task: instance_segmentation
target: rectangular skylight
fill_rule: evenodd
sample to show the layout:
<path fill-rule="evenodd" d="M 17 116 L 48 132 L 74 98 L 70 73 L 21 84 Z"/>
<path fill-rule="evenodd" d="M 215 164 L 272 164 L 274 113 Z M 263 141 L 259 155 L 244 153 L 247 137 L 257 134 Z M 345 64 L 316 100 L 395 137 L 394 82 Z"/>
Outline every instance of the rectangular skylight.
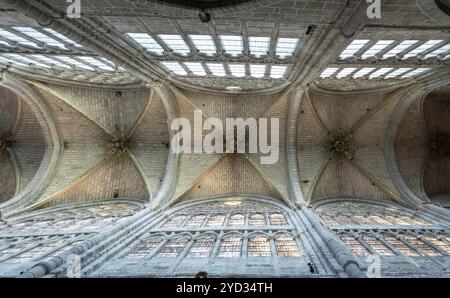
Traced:
<path fill-rule="evenodd" d="M 320 77 L 323 78 L 327 78 L 333 75 L 338 69 L 339 68 L 327 68 L 321 73 Z"/>
<path fill-rule="evenodd" d="M 0 57 L 0 62 L 4 63 L 5 64 L 12 64 L 21 66 L 26 67 L 28 66 L 28 64 L 20 63 L 22 62 L 15 61 L 10 58 L 5 57 L 1 56 Z"/>
<path fill-rule="evenodd" d="M 422 45 L 416 48 L 404 55 L 403 59 L 407 59 L 411 57 L 414 57 L 424 52 L 438 44 L 444 41 L 441 40 L 430 40 L 428 41 Z"/>
<path fill-rule="evenodd" d="M 36 43 L 29 41 L 26 39 L 10 32 L 0 28 L 0 36 L 4 37 L 6 39 L 11 41 L 16 42 L 22 45 L 29 46 L 37 48 L 39 48 L 39 47 Z"/>
<path fill-rule="evenodd" d="M 149 34 L 145 33 L 128 33 L 126 34 L 134 40 L 134 41 L 147 50 L 154 53 L 158 55 L 162 55 L 164 51 L 163 49 Z"/>
<path fill-rule="evenodd" d="M 233 56 L 237 56 L 243 53 L 243 41 L 241 36 L 236 36 L 220 35 L 220 39 L 224 50 L 225 50 L 225 52 Z"/>
<path fill-rule="evenodd" d="M 279 65 L 272 65 L 270 71 L 270 77 L 273 78 L 277 79 L 278 78 L 283 78 L 286 72 L 287 68 L 287 66 Z"/>
<path fill-rule="evenodd" d="M 205 76 L 206 74 L 206 72 L 204 68 L 201 63 L 197 62 L 185 62 L 184 65 L 195 75 L 201 76 Z"/>
<path fill-rule="evenodd" d="M 244 64 L 228 64 L 228 66 L 232 75 L 236 77 L 243 77 L 246 75 L 245 66 Z"/>
<path fill-rule="evenodd" d="M 59 33 L 52 29 L 48 28 L 44 28 L 43 30 L 49 33 L 55 37 L 56 37 L 65 42 L 69 44 L 71 44 L 77 47 L 81 47 L 83 46 L 75 42 L 71 39 Z"/>
<path fill-rule="evenodd" d="M 394 42 L 394 40 L 379 40 L 376 44 L 371 47 L 366 51 L 362 54 L 361 58 L 364 59 L 366 59 L 374 56 L 380 52 Z"/>
<path fill-rule="evenodd" d="M 42 61 L 44 61 L 51 65 L 53 64 L 54 65 L 58 67 L 69 69 L 71 69 L 71 67 L 56 60 L 50 58 L 46 56 L 42 55 L 34 54 L 36 55 L 29 55 L 32 57 L 38 59 Z"/>
<path fill-rule="evenodd" d="M 65 45 L 46 35 L 32 28 L 28 27 L 13 27 L 13 29 L 22 33 L 28 36 L 46 44 L 50 46 L 56 47 L 64 49 Z"/>
<path fill-rule="evenodd" d="M 190 38 L 196 48 L 201 52 L 211 56 L 217 53 L 217 50 L 213 39 L 212 36 L 208 35 L 189 35 Z"/>
<path fill-rule="evenodd" d="M 383 55 L 383 59 L 387 59 L 395 56 L 401 53 L 410 47 L 419 42 L 418 40 L 404 40 L 398 45 L 393 48 Z"/>
<path fill-rule="evenodd" d="M 249 37 L 249 47 L 250 53 L 256 56 L 257 57 L 262 57 L 267 55 L 269 50 L 270 44 L 270 37 Z"/>
<path fill-rule="evenodd" d="M 418 68 L 414 70 L 407 73 L 400 78 L 407 78 L 411 77 L 416 76 L 425 72 L 431 69 L 429 68 Z"/>
<path fill-rule="evenodd" d="M 375 70 L 375 68 L 362 68 L 362 69 L 355 73 L 352 77 L 354 78 L 358 78 L 363 77 L 371 72 Z"/>
<path fill-rule="evenodd" d="M 380 77 L 389 72 L 393 70 L 393 68 L 381 68 L 371 74 L 369 77 L 369 79 L 379 78 Z"/>
<path fill-rule="evenodd" d="M 163 65 L 170 71 L 178 75 L 182 75 L 183 76 L 187 75 L 187 73 L 183 67 L 177 62 L 162 62 Z"/>
<path fill-rule="evenodd" d="M 181 55 L 186 55 L 190 54 L 190 50 L 188 46 L 181 36 L 180 35 L 164 34 L 160 34 L 158 35 L 161 39 L 172 51 Z"/>
<path fill-rule="evenodd" d="M 220 76 L 218 77 L 226 76 L 226 72 L 224 67 L 223 64 L 219 63 L 208 63 L 206 64 L 210 72 L 215 76 Z"/>
<path fill-rule="evenodd" d="M 445 45 L 434 51 L 433 51 L 425 56 L 425 60 L 426 59 L 434 57 L 438 57 L 436 56 L 443 54 L 450 52 L 450 43 L 449 43 Z"/>
<path fill-rule="evenodd" d="M 275 51 L 275 54 L 282 59 L 293 55 L 295 53 L 297 46 L 299 42 L 299 39 L 295 38 L 278 38 Z"/>
<path fill-rule="evenodd" d="M 87 70 L 94 71 L 95 71 L 95 69 L 79 61 L 67 56 L 66 56 L 59 55 L 54 57 L 69 64 L 74 66 L 75 67 Z"/>
<path fill-rule="evenodd" d="M 266 69 L 266 65 L 262 64 L 250 64 L 250 75 L 255 78 L 260 78 L 264 77 Z"/>
<path fill-rule="evenodd" d="M 336 76 L 336 78 L 340 79 L 343 78 L 347 77 L 350 74 L 354 72 L 357 68 L 345 68 L 341 70 Z"/>
<path fill-rule="evenodd" d="M 85 61 L 91 65 L 95 66 L 103 70 L 112 71 L 114 71 L 114 68 L 92 57 L 81 56 L 77 56 L 77 58 L 82 60 Z"/>
<path fill-rule="evenodd" d="M 51 68 L 51 67 L 45 64 L 39 62 L 33 59 L 30 59 L 26 57 L 19 54 L 5 54 L 4 56 L 8 57 L 6 58 L 11 58 L 12 60 L 16 60 L 23 63 L 28 64 L 32 64 L 36 66 L 47 68 Z"/>
<path fill-rule="evenodd" d="M 385 76 L 385 79 L 394 78 L 399 76 L 407 72 L 412 70 L 412 68 L 400 68 L 392 72 Z"/>
<path fill-rule="evenodd" d="M 353 40 L 351 44 L 340 54 L 340 59 L 346 59 L 353 56 L 355 54 L 363 48 L 370 40 Z"/>

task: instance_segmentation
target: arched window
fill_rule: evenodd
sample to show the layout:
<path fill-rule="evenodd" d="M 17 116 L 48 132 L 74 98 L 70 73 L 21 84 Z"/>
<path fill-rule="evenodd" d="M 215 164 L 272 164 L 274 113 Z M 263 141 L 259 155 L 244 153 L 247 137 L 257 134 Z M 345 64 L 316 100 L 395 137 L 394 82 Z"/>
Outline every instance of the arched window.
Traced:
<path fill-rule="evenodd" d="M 384 256 L 393 256 L 394 254 L 387 246 L 375 237 L 371 235 L 364 233 L 362 238 L 371 248 L 375 253 Z"/>
<path fill-rule="evenodd" d="M 184 222 L 187 217 L 188 216 L 182 215 L 178 216 L 176 216 L 169 219 L 166 222 L 163 226 L 167 228 L 174 228 L 178 227 Z"/>
<path fill-rule="evenodd" d="M 191 216 L 193 217 L 189 218 L 186 224 L 186 227 L 190 228 L 194 228 L 201 227 L 203 224 L 206 218 L 206 215 L 198 215 L 194 216 Z"/>
<path fill-rule="evenodd" d="M 219 227 L 223 226 L 225 219 L 225 215 L 219 214 L 218 215 L 214 215 L 210 217 L 206 225 L 208 227 Z"/>
<path fill-rule="evenodd" d="M 218 257 L 240 257 L 241 255 L 242 238 L 238 235 L 229 235 L 231 236 L 227 236 L 222 239 L 219 248 Z"/>
<path fill-rule="evenodd" d="M 286 219 L 284 215 L 280 213 L 273 213 L 271 214 L 270 215 L 270 224 L 276 226 L 286 225 L 287 224 Z"/>
<path fill-rule="evenodd" d="M 425 236 L 425 240 L 426 240 L 431 243 L 443 252 L 448 253 L 450 253 L 450 245 L 440 238 L 439 238 L 435 236 Z"/>
<path fill-rule="evenodd" d="M 391 235 L 384 233 L 383 236 L 385 241 L 395 247 L 395 249 L 404 255 L 409 256 L 420 256 L 418 253 L 409 247 L 404 243 L 402 241 Z"/>
<path fill-rule="evenodd" d="M 340 238 L 353 252 L 354 253 L 359 256 L 367 256 L 371 253 L 367 250 L 368 249 L 361 244 L 361 243 L 351 236 L 347 234 L 340 234 Z"/>
<path fill-rule="evenodd" d="M 161 237 L 159 236 L 154 236 L 144 240 L 140 243 L 132 250 L 126 255 L 127 260 L 128 259 L 139 259 L 143 258 L 149 254 L 154 248 L 156 248 L 161 241 Z"/>
<path fill-rule="evenodd" d="M 251 257 L 271 256 L 271 249 L 268 237 L 260 234 L 257 234 L 257 235 L 250 237 L 248 241 L 248 256 Z"/>
<path fill-rule="evenodd" d="M 286 235 L 278 235 L 275 239 L 275 243 L 276 251 L 277 255 L 281 257 L 294 257 L 301 256 L 301 252 L 295 240 L 292 236 Z"/>
<path fill-rule="evenodd" d="M 188 237 L 184 235 L 179 235 L 181 236 L 176 236 L 172 238 L 157 252 L 156 256 L 159 257 L 177 257 L 185 247 L 189 241 Z"/>
<path fill-rule="evenodd" d="M 209 235 L 205 235 L 207 236 L 202 236 L 196 239 L 189 252 L 187 256 L 190 257 L 206 258 L 210 256 L 212 252 L 214 245 L 216 241 L 216 237 Z"/>
<path fill-rule="evenodd" d="M 257 227 L 264 226 L 266 225 L 266 221 L 264 215 L 262 214 L 251 214 L 249 217 L 249 225 L 252 226 Z"/>
<path fill-rule="evenodd" d="M 233 227 L 244 226 L 245 224 L 245 216 L 242 214 L 234 214 L 230 216 L 228 222 L 228 226 Z"/>
<path fill-rule="evenodd" d="M 419 237 L 412 235 L 405 235 L 404 239 L 411 244 L 419 249 L 424 253 L 430 256 L 437 256 L 441 255 L 439 252 L 423 241 L 417 238 Z"/>

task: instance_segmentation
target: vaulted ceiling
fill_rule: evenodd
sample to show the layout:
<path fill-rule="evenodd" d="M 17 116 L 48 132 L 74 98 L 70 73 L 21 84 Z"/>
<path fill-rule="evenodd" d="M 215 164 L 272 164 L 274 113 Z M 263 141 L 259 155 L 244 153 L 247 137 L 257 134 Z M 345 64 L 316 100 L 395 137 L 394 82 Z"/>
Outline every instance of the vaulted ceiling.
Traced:
<path fill-rule="evenodd" d="M 432 89 L 449 83 L 450 23 L 442 20 L 441 15 L 427 13 L 439 7 L 421 7 L 423 1 L 384 1 L 382 20 L 366 18 L 366 0 L 339 1 L 253 0 L 226 7 L 218 5 L 208 9 L 212 19 L 204 24 L 199 18 L 197 8 L 176 5 L 170 1 L 82 1 L 81 18 L 65 18 L 67 4 L 63 1 L 48 0 L 44 1 L 0 1 L 0 68 L 4 74 L 24 83 L 49 113 L 59 132 L 51 133 L 40 125 L 34 104 L 22 100 L 24 88 L 13 91 L 2 87 L 0 91 L 0 174 L 0 203 L 18 195 L 35 176 L 45 176 L 46 184 L 42 190 L 29 196 L 26 206 L 33 209 L 63 204 L 110 199 L 139 199 L 153 206 L 168 205 L 191 199 L 244 194 L 277 198 L 289 205 L 299 203 L 308 205 L 335 198 L 360 198 L 408 205 L 404 187 L 400 187 L 393 171 L 390 146 L 394 117 L 405 101 L 413 100 L 401 117 L 395 136 L 394 160 L 409 193 L 422 202 L 432 201 L 447 206 L 450 187 L 444 174 L 449 172 L 448 148 L 449 140 L 449 88 Z M 249 153 L 241 154 L 172 153 L 169 147 L 173 133 L 170 129 L 171 120 L 179 116 L 193 121 L 194 110 L 201 110 L 204 118 L 278 118 L 280 122 L 280 154 L 277 164 L 265 165 L 260 163 L 260 154 Z M 44 133 L 59 139 L 60 150 L 54 169 L 36 175 L 48 146 Z M 195 1 L 192 5 L 204 5 L 203 1 Z"/>

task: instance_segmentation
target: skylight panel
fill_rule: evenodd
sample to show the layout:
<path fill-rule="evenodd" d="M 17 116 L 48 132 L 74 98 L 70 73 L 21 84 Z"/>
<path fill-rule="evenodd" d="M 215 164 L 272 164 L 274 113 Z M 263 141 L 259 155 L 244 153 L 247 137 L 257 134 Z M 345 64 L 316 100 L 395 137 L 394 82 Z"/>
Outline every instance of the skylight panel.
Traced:
<path fill-rule="evenodd" d="M 161 34 L 158 35 L 162 40 L 172 51 L 181 55 L 186 55 L 190 54 L 190 50 L 188 46 L 184 40 L 183 39 L 181 35 Z"/>
<path fill-rule="evenodd" d="M 430 40 L 428 41 L 422 45 L 416 48 L 404 55 L 403 59 L 407 59 L 411 57 L 414 57 L 428 50 L 438 44 L 442 42 L 442 40 Z"/>
<path fill-rule="evenodd" d="M 385 76 L 385 79 L 394 78 L 399 76 L 407 72 L 412 70 L 412 68 L 400 68 L 392 72 Z"/>
<path fill-rule="evenodd" d="M 31 57 L 36 58 L 42 61 L 49 63 L 50 65 L 54 65 L 58 67 L 66 68 L 67 69 L 71 69 L 71 67 L 56 60 L 55 60 L 43 55 L 33 54 L 35 55 L 31 55 Z"/>
<path fill-rule="evenodd" d="M 79 61 L 67 56 L 61 56 L 59 55 L 54 57 L 69 64 L 82 69 L 93 71 L 95 71 L 95 69 Z"/>
<path fill-rule="evenodd" d="M 353 56 L 354 55 L 364 47 L 370 40 L 354 40 L 340 55 L 340 59 L 346 59 Z"/>
<path fill-rule="evenodd" d="M 336 78 L 341 79 L 346 77 L 355 71 L 358 68 L 345 68 L 341 70 L 336 76 Z"/>
<path fill-rule="evenodd" d="M 0 40 L 0 45 L 4 45 L 9 47 L 10 45 L 5 41 Z"/>
<path fill-rule="evenodd" d="M 333 75 L 338 69 L 339 68 L 327 68 L 321 73 L 320 77 L 323 78 L 327 78 Z"/>
<path fill-rule="evenodd" d="M 183 76 L 187 75 L 187 73 L 183 67 L 177 62 L 162 62 L 163 65 L 170 71 L 178 75 L 182 75 Z"/>
<path fill-rule="evenodd" d="M 114 71 L 114 68 L 92 57 L 78 56 L 77 57 L 77 58 L 82 60 L 103 70 L 112 71 Z"/>
<path fill-rule="evenodd" d="M 382 76 L 390 71 L 394 70 L 392 69 L 394 68 L 381 68 L 371 74 L 369 77 L 369 79 L 371 79 L 378 78 Z"/>
<path fill-rule="evenodd" d="M 51 68 L 51 67 L 47 65 L 28 58 L 19 54 L 6 54 L 3 56 L 5 56 L 12 59 L 12 60 L 16 60 L 20 62 L 22 62 L 29 65 L 30 64 L 32 64 L 36 66 L 47 68 Z M 13 63 L 15 62 L 13 61 L 12 61 Z"/>
<path fill-rule="evenodd" d="M 9 58 L 0 56 L 0 62 L 2 62 L 6 64 L 15 64 L 21 66 L 27 67 L 29 65 L 15 61 Z"/>
<path fill-rule="evenodd" d="M 50 46 L 56 47 L 64 49 L 65 45 L 46 35 L 32 28 L 28 27 L 13 27 L 13 29 L 18 31 L 30 37 L 46 44 Z"/>
<path fill-rule="evenodd" d="M 295 53 L 297 46 L 299 42 L 299 39 L 295 38 L 278 38 L 276 46 L 275 53 L 278 56 L 283 59 L 284 58 L 291 56 Z"/>
<path fill-rule="evenodd" d="M 244 64 L 229 64 L 228 66 L 232 75 L 236 77 L 243 77 L 246 75 L 245 66 Z"/>
<path fill-rule="evenodd" d="M 270 37 L 249 37 L 249 47 L 250 53 L 256 56 L 257 57 L 262 57 L 267 55 L 269 50 L 270 44 Z"/>
<path fill-rule="evenodd" d="M 220 76 L 218 77 L 226 76 L 226 72 L 224 67 L 223 64 L 219 63 L 208 63 L 206 64 L 210 72 L 215 76 Z"/>
<path fill-rule="evenodd" d="M 272 65 L 270 71 L 270 77 L 273 78 L 283 78 L 286 72 L 288 66 Z"/>
<path fill-rule="evenodd" d="M 426 55 L 425 58 L 426 59 L 434 57 L 438 57 L 436 56 L 446 53 L 450 51 L 450 42 L 442 47 Z"/>
<path fill-rule="evenodd" d="M 59 33 L 52 29 L 48 28 L 44 28 L 43 30 L 47 32 L 65 42 L 69 44 L 73 45 L 77 47 L 83 47 L 83 46 L 75 42 L 71 39 L 67 37 L 62 34 Z"/>
<path fill-rule="evenodd" d="M 16 42 L 22 45 L 36 47 L 34 48 L 39 48 L 39 47 L 36 43 L 29 41 L 26 39 L 10 32 L 0 28 L 0 36 L 4 37 L 4 38 L 14 42 Z"/>
<path fill-rule="evenodd" d="M 266 65 L 262 64 L 250 64 L 250 75 L 255 78 L 260 78 L 264 77 L 266 69 Z"/>
<path fill-rule="evenodd" d="M 156 54 L 161 55 L 163 54 L 164 50 L 149 34 L 145 33 L 128 33 L 126 34 L 130 37 L 141 46 L 147 50 Z"/>
<path fill-rule="evenodd" d="M 355 73 L 352 77 L 355 78 L 359 78 L 364 76 L 368 74 L 374 70 L 376 69 L 374 68 L 362 68 L 362 69 Z"/>
<path fill-rule="evenodd" d="M 395 56 L 401 53 L 410 47 L 419 42 L 418 40 L 404 40 L 404 41 L 383 55 L 383 59 L 387 59 Z"/>
<path fill-rule="evenodd" d="M 418 68 L 414 70 L 407 73 L 400 78 L 407 78 L 411 77 L 416 76 L 425 72 L 431 69 L 429 68 Z"/>
<path fill-rule="evenodd" d="M 242 37 L 240 36 L 231 36 L 221 35 L 220 38 L 223 48 L 225 52 L 233 56 L 237 56 L 243 53 L 243 44 Z"/>
<path fill-rule="evenodd" d="M 374 56 L 380 52 L 394 42 L 394 40 L 379 40 L 376 44 L 371 47 L 361 55 L 362 59 L 366 59 Z"/>
<path fill-rule="evenodd" d="M 217 50 L 213 39 L 212 36 L 208 35 L 189 35 L 189 36 L 193 43 L 196 48 L 201 52 L 211 56 L 217 53 Z"/>
<path fill-rule="evenodd" d="M 205 76 L 206 74 L 206 72 L 202 64 L 198 62 L 185 62 L 184 65 L 195 75 L 201 76 Z"/>

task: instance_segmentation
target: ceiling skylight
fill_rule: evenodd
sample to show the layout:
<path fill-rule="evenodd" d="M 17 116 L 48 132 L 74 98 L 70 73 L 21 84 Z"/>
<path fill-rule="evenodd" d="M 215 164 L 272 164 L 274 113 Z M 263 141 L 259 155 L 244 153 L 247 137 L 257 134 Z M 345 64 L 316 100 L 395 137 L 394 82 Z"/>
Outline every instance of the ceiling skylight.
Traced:
<path fill-rule="evenodd" d="M 390 73 L 384 77 L 385 79 L 394 78 L 406 73 L 407 72 L 412 70 L 412 68 L 400 68 Z"/>
<path fill-rule="evenodd" d="M 232 76 L 239 77 L 243 77 L 246 75 L 245 66 L 244 64 L 229 64 L 228 66 L 232 75 Z"/>
<path fill-rule="evenodd" d="M 320 77 L 323 78 L 327 78 L 333 75 L 338 69 L 339 68 L 327 68 L 321 73 Z"/>
<path fill-rule="evenodd" d="M 299 40 L 300 39 L 294 38 L 278 38 L 275 51 L 276 55 L 283 59 L 284 58 L 291 56 L 295 53 Z"/>
<path fill-rule="evenodd" d="M 92 57 L 80 56 L 76 57 L 81 60 L 85 61 L 91 65 L 95 66 L 103 70 L 112 71 L 114 71 L 114 68 Z"/>
<path fill-rule="evenodd" d="M 12 62 L 16 61 L 21 62 L 25 64 L 39 66 L 37 67 L 52 68 L 49 65 L 42 63 L 39 62 L 34 59 L 30 59 L 26 57 L 19 54 L 4 54 L 4 57 L 10 58 L 12 61 Z"/>
<path fill-rule="evenodd" d="M 15 64 L 21 66 L 26 67 L 29 65 L 24 63 L 23 63 L 10 59 L 12 58 L 8 58 L 1 56 L 0 57 L 0 62 L 6 64 Z"/>
<path fill-rule="evenodd" d="M 71 67 L 57 60 L 49 58 L 49 57 L 43 55 L 33 54 L 35 55 L 30 55 L 32 58 L 39 59 L 39 60 L 47 63 L 52 66 L 53 65 L 57 67 L 71 69 Z"/>
<path fill-rule="evenodd" d="M 187 75 L 187 73 L 183 67 L 177 62 L 162 62 L 162 63 L 168 70 L 173 72 L 174 73 L 178 75 Z"/>
<path fill-rule="evenodd" d="M 270 44 L 270 37 L 249 37 L 249 47 L 250 53 L 256 56 L 257 57 L 262 57 L 267 55 L 269 50 Z"/>
<path fill-rule="evenodd" d="M 36 43 L 29 41 L 26 39 L 10 32 L 0 28 L 0 36 L 10 41 L 19 43 L 19 44 L 32 47 L 39 48 L 39 47 Z"/>
<path fill-rule="evenodd" d="M 54 57 L 76 67 L 87 70 L 94 71 L 95 71 L 95 69 L 73 58 L 66 56 L 59 55 Z"/>
<path fill-rule="evenodd" d="M 49 33 L 55 37 L 58 38 L 63 41 L 74 46 L 78 47 L 82 47 L 81 45 L 75 42 L 69 38 L 59 33 L 52 29 L 48 28 L 43 28 L 43 30 Z"/>
<path fill-rule="evenodd" d="M 286 72 L 287 68 L 287 66 L 279 65 L 272 65 L 270 71 L 270 77 L 273 78 L 277 79 L 278 78 L 283 78 Z"/>
<path fill-rule="evenodd" d="M 418 68 L 412 71 L 407 73 L 400 78 L 408 78 L 414 76 L 416 76 L 425 72 L 431 69 L 429 68 Z"/>
<path fill-rule="evenodd" d="M 393 48 L 383 55 L 383 59 L 387 59 L 393 57 L 394 57 L 399 54 L 400 54 L 415 44 L 419 42 L 418 40 L 404 40 L 398 45 Z"/>
<path fill-rule="evenodd" d="M 13 29 L 22 33 L 34 39 L 44 43 L 50 46 L 56 47 L 64 49 L 65 47 L 64 43 L 59 42 L 52 38 L 32 28 L 28 27 L 13 27 Z"/>
<path fill-rule="evenodd" d="M 162 34 L 157 35 L 161 38 L 161 39 L 172 51 L 181 55 L 186 55 L 190 54 L 190 50 L 188 46 L 184 40 L 183 40 L 182 36 L 178 35 Z"/>
<path fill-rule="evenodd" d="M 237 56 L 243 53 L 243 41 L 241 36 L 236 36 L 220 35 L 220 38 L 223 48 L 227 54 L 229 54 L 233 56 Z"/>
<path fill-rule="evenodd" d="M 393 68 L 381 68 L 371 74 L 369 77 L 369 79 L 379 78 L 380 77 L 393 70 Z"/>
<path fill-rule="evenodd" d="M 260 78 L 264 77 L 266 69 L 266 65 L 262 64 L 250 64 L 250 74 L 251 76 L 256 78 Z"/>
<path fill-rule="evenodd" d="M 208 55 L 212 55 L 216 54 L 217 50 L 213 40 L 212 36 L 208 35 L 189 35 L 190 38 L 194 45 L 199 51 Z"/>
<path fill-rule="evenodd" d="M 226 72 L 224 67 L 223 64 L 219 63 L 208 63 L 206 64 L 210 72 L 215 76 L 220 76 L 218 77 L 226 76 Z"/>
<path fill-rule="evenodd" d="M 434 57 L 438 57 L 437 56 L 442 54 L 449 53 L 450 51 L 450 43 L 449 43 L 445 45 L 434 51 L 433 51 L 425 56 L 425 60 L 426 59 Z"/>
<path fill-rule="evenodd" d="M 205 70 L 201 63 L 197 62 L 185 62 L 184 64 L 189 70 L 190 71 L 195 75 L 201 76 L 205 76 L 206 74 Z"/>
<path fill-rule="evenodd" d="M 441 40 L 430 40 L 428 41 L 422 45 L 414 49 L 403 56 L 403 59 L 407 59 L 413 57 L 414 57 L 430 49 L 440 43 L 444 41 Z"/>
<path fill-rule="evenodd" d="M 149 34 L 143 33 L 128 33 L 126 34 L 130 37 L 141 46 L 147 50 L 156 54 L 161 55 L 163 54 L 164 50 Z"/>
<path fill-rule="evenodd" d="M 380 52 L 394 42 L 394 40 L 379 40 L 376 44 L 371 47 L 366 51 L 362 54 L 361 58 L 364 59 L 366 59 L 374 56 Z"/>
<path fill-rule="evenodd" d="M 340 79 L 343 78 L 347 77 L 349 75 L 354 72 L 357 68 L 343 68 L 336 76 L 336 78 Z"/>
<path fill-rule="evenodd" d="M 376 69 L 374 68 L 362 68 L 362 69 L 355 73 L 352 77 L 354 78 L 358 78 L 366 76 L 368 74 L 374 70 Z"/>
<path fill-rule="evenodd" d="M 354 40 L 340 55 L 340 59 L 346 59 L 353 56 L 354 55 L 364 47 L 370 40 Z"/>

